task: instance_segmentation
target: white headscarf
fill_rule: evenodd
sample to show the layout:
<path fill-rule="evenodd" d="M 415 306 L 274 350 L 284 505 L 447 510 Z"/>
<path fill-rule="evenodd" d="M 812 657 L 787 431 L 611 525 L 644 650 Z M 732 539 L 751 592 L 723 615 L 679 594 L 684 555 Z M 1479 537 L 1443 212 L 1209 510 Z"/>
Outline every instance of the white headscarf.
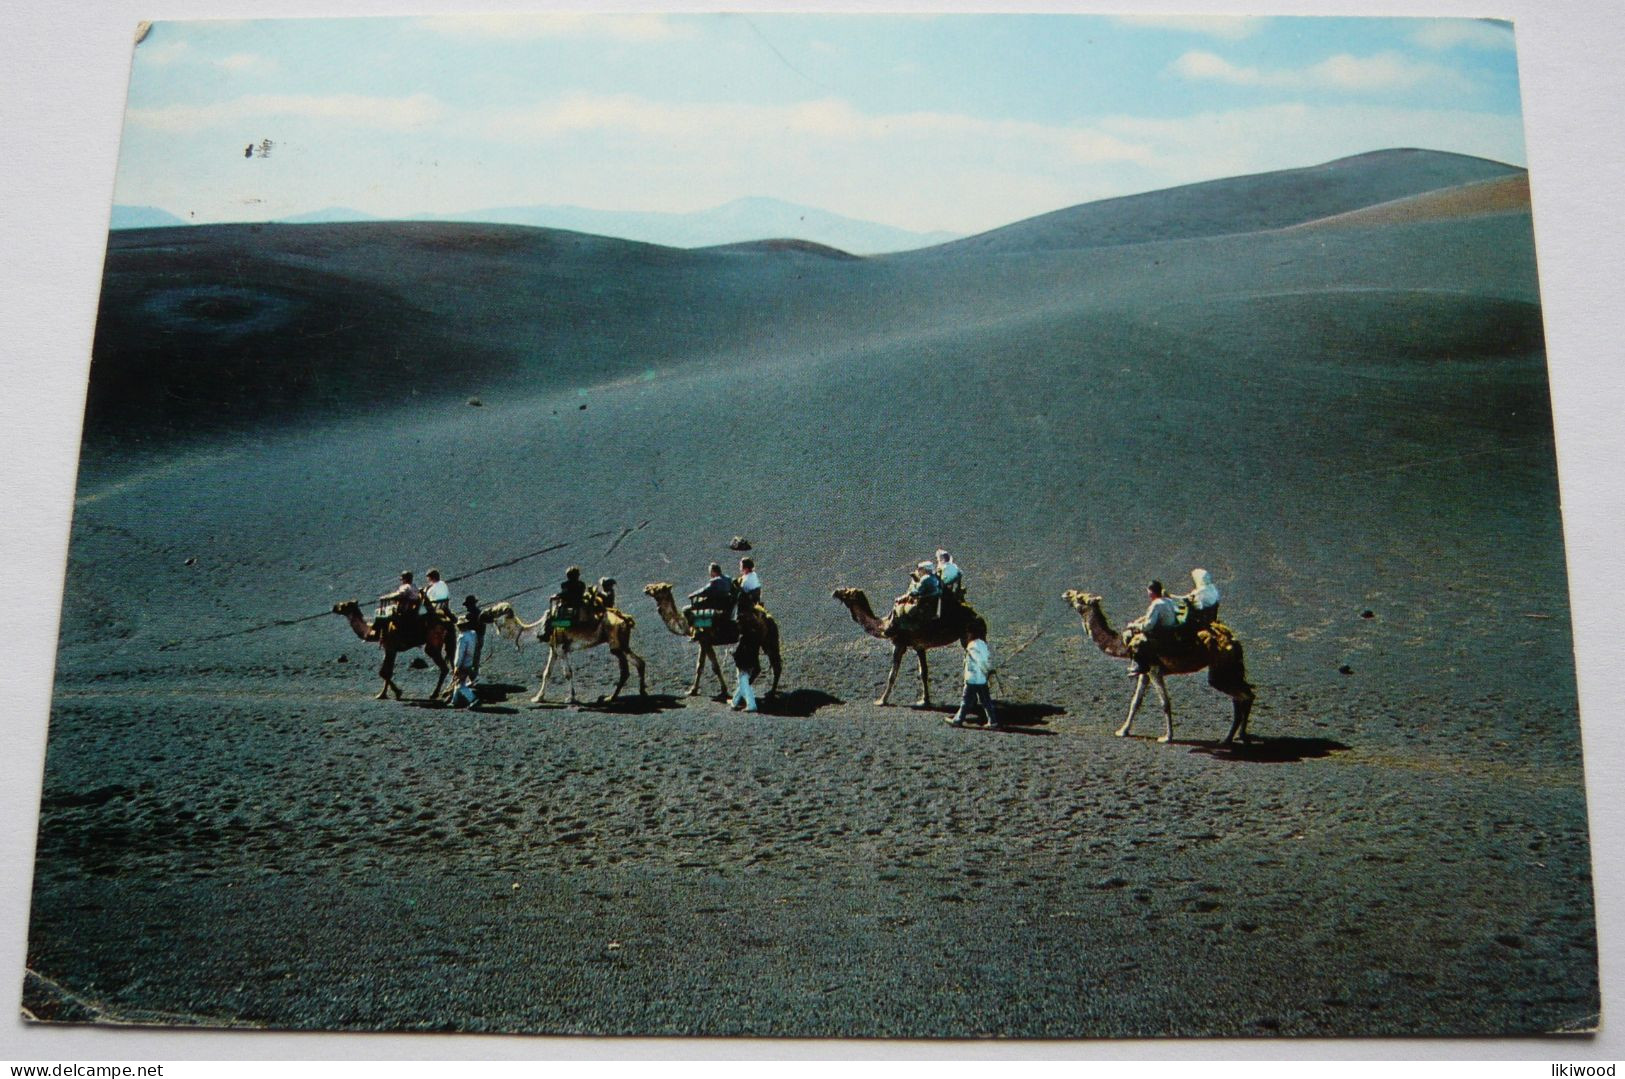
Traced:
<path fill-rule="evenodd" d="M 1211 580 L 1211 576 L 1207 570 L 1200 568 L 1192 570 L 1191 576 L 1197 587 L 1190 595 L 1191 602 L 1198 609 L 1204 609 L 1219 604 L 1220 595 L 1218 590 Z"/>

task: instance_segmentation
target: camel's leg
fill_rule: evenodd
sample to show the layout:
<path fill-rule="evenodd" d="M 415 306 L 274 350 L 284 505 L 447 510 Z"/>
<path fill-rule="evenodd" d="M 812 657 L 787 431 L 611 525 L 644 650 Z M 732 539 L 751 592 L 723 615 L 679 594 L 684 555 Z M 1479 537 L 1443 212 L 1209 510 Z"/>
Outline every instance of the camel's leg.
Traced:
<path fill-rule="evenodd" d="M 1165 715 L 1165 733 L 1157 740 L 1161 743 L 1171 743 L 1173 739 L 1173 730 L 1170 698 L 1166 686 L 1164 674 L 1160 668 L 1153 667 L 1148 675 L 1156 692 Z"/>
<path fill-rule="evenodd" d="M 776 623 L 769 622 L 764 636 L 763 649 L 768 659 L 769 666 L 772 672 L 772 683 L 764 695 L 771 696 L 776 693 L 782 669 L 782 660 L 780 648 L 780 636 Z"/>
<path fill-rule="evenodd" d="M 629 668 L 626 654 L 622 651 L 611 651 L 617 661 L 619 669 L 619 678 L 612 692 L 605 697 L 604 701 L 613 701 L 617 698 L 629 676 Z"/>
<path fill-rule="evenodd" d="M 720 667 L 720 662 L 715 650 L 710 644 L 704 646 L 706 656 L 708 656 L 719 685 L 717 699 L 724 700 L 729 696 L 726 680 Z"/>
<path fill-rule="evenodd" d="M 707 654 L 709 650 L 709 645 L 700 644 L 694 674 L 693 682 L 686 695 L 691 697 L 699 694 Z"/>
<path fill-rule="evenodd" d="M 645 677 L 645 663 L 642 657 L 633 651 L 628 646 L 627 653 L 635 665 L 639 678 L 639 697 L 647 696 Z"/>
<path fill-rule="evenodd" d="M 1254 691 L 1242 672 L 1234 668 L 1212 668 L 1209 672 L 1209 684 L 1216 690 L 1231 698 L 1233 705 L 1233 720 L 1231 729 L 1221 744 L 1229 747 L 1237 738 L 1244 743 L 1251 741 L 1246 728 L 1255 697 Z"/>
<path fill-rule="evenodd" d="M 383 662 L 378 672 L 383 681 L 383 686 L 374 699 L 384 701 L 392 690 L 397 700 L 401 699 L 402 695 L 401 690 L 392 680 L 396 653 L 393 649 L 386 648 Z"/>
<path fill-rule="evenodd" d="M 1122 737 L 1127 735 L 1135 718 L 1144 698 L 1149 680 L 1147 675 L 1142 674 L 1137 677 L 1128 715 L 1124 722 L 1115 732 L 1116 736 Z"/>
<path fill-rule="evenodd" d="M 925 648 L 917 648 L 916 652 L 918 660 L 921 683 L 921 696 L 915 704 L 919 707 L 930 707 L 927 656 Z"/>
<path fill-rule="evenodd" d="M 428 653 L 438 668 L 438 678 L 429 700 L 439 700 L 441 696 L 441 690 L 447 679 L 450 669 L 444 658 L 441 650 L 437 649 Z"/>
<path fill-rule="evenodd" d="M 550 644 L 548 658 L 540 675 L 541 683 L 537 694 L 531 699 L 531 703 L 542 703 L 549 678 L 552 665 L 557 652 Z"/>
<path fill-rule="evenodd" d="M 631 649 L 628 642 L 622 645 L 619 650 L 612 650 L 619 664 L 620 676 L 615 689 L 609 696 L 608 700 L 615 700 L 629 677 L 628 662 L 635 664 L 639 675 L 639 696 L 647 696 L 645 677 L 645 664 L 642 658 Z"/>
<path fill-rule="evenodd" d="M 1250 743 L 1251 739 L 1247 731 L 1247 726 L 1254 700 L 1254 696 L 1251 690 L 1231 694 L 1233 703 L 1233 724 L 1222 744 L 1228 746 L 1238 738 L 1243 744 Z"/>
<path fill-rule="evenodd" d="M 570 657 L 570 650 L 567 644 L 562 651 L 562 656 L 564 664 L 568 690 L 567 704 L 574 706 L 579 703 L 573 681 L 573 664 Z"/>
<path fill-rule="evenodd" d="M 905 645 L 899 643 L 894 646 L 894 651 L 889 675 L 882 695 L 875 703 L 881 706 L 888 706 L 889 698 L 897 679 L 902 659 L 907 649 Z"/>

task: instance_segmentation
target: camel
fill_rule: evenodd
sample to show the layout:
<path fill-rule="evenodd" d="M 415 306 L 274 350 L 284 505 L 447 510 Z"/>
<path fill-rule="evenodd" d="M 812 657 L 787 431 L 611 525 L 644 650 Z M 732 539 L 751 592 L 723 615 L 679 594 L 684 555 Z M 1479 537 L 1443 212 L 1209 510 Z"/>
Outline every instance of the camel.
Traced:
<path fill-rule="evenodd" d="M 831 595 L 846 606 L 853 619 L 868 635 L 890 642 L 894 648 L 890 671 L 884 691 L 875 703 L 887 707 L 905 653 L 912 649 L 917 655 L 922 688 L 921 697 L 916 703 L 917 707 L 930 707 L 926 650 L 960 643 L 967 634 L 985 639 L 987 631 L 986 623 L 972 608 L 962 603 L 949 606 L 945 615 L 915 627 L 905 628 L 888 636 L 882 627 L 882 620 L 875 616 L 865 593 L 860 589 L 838 588 Z"/>
<path fill-rule="evenodd" d="M 1119 737 L 1126 736 L 1142 703 L 1148 684 L 1155 688 L 1165 715 L 1165 732 L 1157 741 L 1168 744 L 1173 737 L 1171 708 L 1164 675 L 1184 675 L 1207 669 L 1209 686 L 1233 699 L 1233 725 L 1221 744 L 1229 747 L 1238 738 L 1243 744 L 1251 741 L 1246 728 L 1255 699 L 1254 689 L 1247 680 L 1242 646 L 1224 623 L 1214 622 L 1191 641 L 1163 645 L 1158 649 L 1157 658 L 1145 673 L 1137 676 L 1127 720 L 1114 732 Z M 1111 657 L 1128 659 L 1131 653 L 1119 634 L 1110 627 L 1101 609 L 1101 596 L 1069 589 L 1062 597 L 1079 613 L 1090 636 L 1102 652 Z"/>
<path fill-rule="evenodd" d="M 700 686 L 707 659 L 718 679 L 720 695 L 727 696 L 727 686 L 714 648 L 737 642 L 734 635 L 719 632 L 717 628 L 697 629 L 691 625 L 678 608 L 674 598 L 671 583 L 660 582 L 647 585 L 643 591 L 655 600 L 662 621 L 672 633 L 699 642 L 700 648 L 693 682 L 686 696 L 699 695 Z M 759 619 L 752 607 L 741 611 L 738 626 L 741 634 L 757 633 L 771 668 L 773 678 L 767 696 L 776 692 L 782 668 L 779 632 L 776 621 L 766 611 Z"/>
<path fill-rule="evenodd" d="M 540 673 L 541 685 L 531 703 L 542 703 L 553 663 L 556 658 L 563 658 L 569 690 L 568 704 L 578 704 L 573 681 L 573 668 L 569 657 L 572 650 L 607 645 L 619 664 L 619 679 L 613 691 L 603 701 L 614 701 L 629 677 L 628 658 L 635 663 L 639 677 L 639 695 L 646 695 L 644 660 L 630 648 L 630 638 L 635 624 L 634 619 L 615 608 L 609 608 L 602 618 L 576 620 L 570 627 L 555 627 L 544 638 L 542 631 L 547 616 L 532 623 L 521 621 L 510 602 L 499 602 L 488 609 L 499 633 L 519 650 L 527 638 L 544 641 L 549 649 L 548 661 Z"/>
<path fill-rule="evenodd" d="M 386 623 L 380 633 L 362 615 L 357 600 L 349 600 L 334 605 L 331 612 L 345 617 L 352 629 L 361 640 L 380 644 L 384 650 L 384 660 L 378 672 L 385 684 L 374 699 L 384 700 L 392 690 L 397 700 L 401 700 L 402 692 L 392 679 L 397 653 L 420 648 L 438 666 L 439 676 L 430 700 L 438 700 L 449 671 L 447 656 L 455 640 L 454 627 L 436 618 L 424 617 L 397 622 L 392 620 Z"/>

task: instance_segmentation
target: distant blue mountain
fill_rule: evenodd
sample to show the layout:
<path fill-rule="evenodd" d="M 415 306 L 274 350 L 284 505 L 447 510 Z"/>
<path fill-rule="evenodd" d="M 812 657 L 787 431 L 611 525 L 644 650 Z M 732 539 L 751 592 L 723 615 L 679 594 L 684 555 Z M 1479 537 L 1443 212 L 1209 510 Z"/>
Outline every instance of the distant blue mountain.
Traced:
<path fill-rule="evenodd" d="M 164 210 L 148 206 L 132 206 L 113 204 L 109 228 L 114 230 L 125 229 L 179 226 L 189 224 L 185 220 Z"/>
<path fill-rule="evenodd" d="M 375 216 L 346 207 L 328 207 L 322 209 L 276 219 L 279 223 L 298 224 L 367 222 L 382 220 Z"/>
<path fill-rule="evenodd" d="M 510 224 L 562 229 L 682 248 L 706 247 L 775 239 L 800 240 L 860 255 L 909 250 L 957 239 L 957 234 L 945 232 L 919 233 L 844 216 L 775 199 L 742 198 L 708 210 L 691 213 L 629 212 L 546 205 L 495 208 L 452 215 L 419 215 L 419 219 Z"/>
<path fill-rule="evenodd" d="M 960 234 L 945 232 L 919 233 L 769 198 L 742 198 L 712 209 L 691 213 L 616 211 L 549 205 L 502 207 L 447 214 L 417 214 L 407 220 L 505 224 L 560 229 L 681 248 L 709 247 L 768 240 L 799 240 L 860 255 L 912 250 L 958 239 Z M 186 224 L 182 219 L 157 208 L 114 206 L 113 229 Z M 329 207 L 276 219 L 278 223 L 295 224 L 374 222 L 383 218 L 347 207 Z"/>

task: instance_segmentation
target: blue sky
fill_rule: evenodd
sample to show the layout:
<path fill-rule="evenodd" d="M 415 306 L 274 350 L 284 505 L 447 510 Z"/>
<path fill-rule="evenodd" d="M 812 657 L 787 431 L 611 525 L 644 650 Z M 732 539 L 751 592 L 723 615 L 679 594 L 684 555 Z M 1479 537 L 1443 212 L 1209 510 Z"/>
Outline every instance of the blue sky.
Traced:
<path fill-rule="evenodd" d="M 1420 146 L 1526 164 L 1511 26 L 1475 19 L 799 15 L 755 13 L 712 15 L 568 15 L 157 23 L 135 51 L 115 202 L 159 207 L 197 222 L 270 219 L 340 205 L 387 218 L 536 204 L 679 212 L 706 209 L 743 196 L 768 196 L 913 230 L 973 232 L 1081 202 L 1219 177 L 1300 166 L 1385 147 Z M 244 158 L 245 146 L 269 139 L 269 155 Z"/>

